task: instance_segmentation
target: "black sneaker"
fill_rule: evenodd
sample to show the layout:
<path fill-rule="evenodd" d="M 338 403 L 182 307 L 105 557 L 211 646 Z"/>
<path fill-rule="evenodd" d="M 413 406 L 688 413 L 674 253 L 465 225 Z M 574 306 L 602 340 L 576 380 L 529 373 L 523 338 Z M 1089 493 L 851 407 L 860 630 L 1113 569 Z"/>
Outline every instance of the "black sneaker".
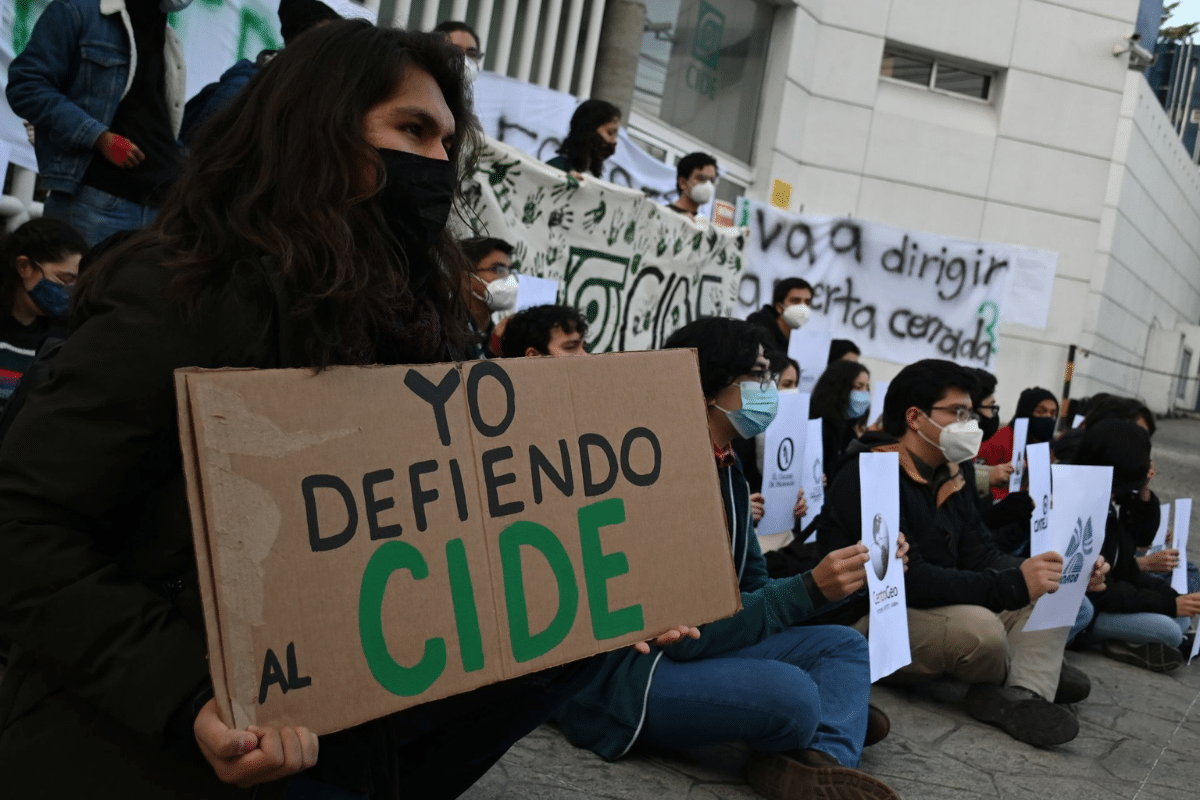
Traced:
<path fill-rule="evenodd" d="M 1181 666 L 1184 659 L 1182 654 L 1178 648 L 1159 643 L 1135 644 L 1109 639 L 1102 643 L 1101 650 L 1107 656 L 1115 660 L 1137 666 L 1155 672 L 1169 672 Z"/>
<path fill-rule="evenodd" d="M 1079 721 L 1065 708 L 1049 701 L 1032 691 L 1019 687 L 1004 687 L 988 684 L 976 684 L 969 687 L 965 700 L 965 709 L 973 718 L 995 725 L 1019 741 L 1036 746 L 1058 745 L 1071 741 L 1078 735 Z"/>
<path fill-rule="evenodd" d="M 1090 695 L 1091 683 L 1087 675 L 1081 670 L 1072 666 L 1064 661 L 1061 668 L 1059 683 L 1054 700 L 1055 704 L 1071 704 L 1081 702 Z"/>

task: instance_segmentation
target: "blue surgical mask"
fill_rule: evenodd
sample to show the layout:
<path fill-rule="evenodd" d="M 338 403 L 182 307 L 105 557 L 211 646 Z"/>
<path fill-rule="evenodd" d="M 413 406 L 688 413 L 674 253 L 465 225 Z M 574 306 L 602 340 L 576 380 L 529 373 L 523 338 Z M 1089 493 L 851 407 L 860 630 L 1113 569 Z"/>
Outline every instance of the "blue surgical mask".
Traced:
<path fill-rule="evenodd" d="M 62 317 L 66 315 L 69 309 L 70 297 L 70 287 L 55 282 L 43 276 L 28 292 L 36 306 L 51 317 Z"/>
<path fill-rule="evenodd" d="M 729 411 L 718 406 L 714 406 L 724 412 L 739 436 L 750 440 L 767 429 L 777 414 L 779 401 L 778 390 L 774 383 L 770 383 L 765 390 L 759 381 L 748 381 L 740 383 L 742 407 L 734 411 Z"/>
<path fill-rule="evenodd" d="M 847 412 L 848 419 L 856 419 L 861 417 L 869 411 L 871 402 L 871 396 L 869 391 L 861 390 L 852 390 L 849 397 Z"/>

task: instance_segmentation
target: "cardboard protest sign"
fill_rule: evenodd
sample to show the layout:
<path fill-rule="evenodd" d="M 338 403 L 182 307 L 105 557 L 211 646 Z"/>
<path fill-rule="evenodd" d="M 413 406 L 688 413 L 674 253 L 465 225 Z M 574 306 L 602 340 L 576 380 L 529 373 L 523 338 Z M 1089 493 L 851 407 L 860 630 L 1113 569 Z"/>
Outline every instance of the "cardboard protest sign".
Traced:
<path fill-rule="evenodd" d="M 804 469 L 801 475 L 801 486 L 804 490 L 807 509 L 801 520 L 801 529 L 806 528 L 812 523 L 823 508 L 825 488 L 824 484 L 823 445 L 823 428 L 821 419 L 810 419 L 808 423 L 807 431 L 804 442 Z M 815 536 L 815 531 L 809 538 Z"/>
<path fill-rule="evenodd" d="M 907 610 L 903 561 L 897 557 L 899 531 L 899 465 L 897 452 L 885 453 L 865 453 L 859 457 L 860 485 L 860 504 L 862 516 L 862 543 L 868 547 L 870 560 L 866 566 L 870 621 L 869 645 L 872 683 L 911 663 L 911 653 L 907 621 Z"/>
<path fill-rule="evenodd" d="M 1095 563 L 1104 541 L 1112 481 L 1112 467 L 1055 464 L 1051 467 L 1054 499 L 1050 512 L 1049 535 L 1050 548 L 1063 556 L 1063 571 L 1058 591 L 1040 597 L 1024 628 L 1026 632 L 1074 625 Z"/>
<path fill-rule="evenodd" d="M 522 275 L 560 281 L 560 301 L 581 310 L 589 326 L 584 345 L 590 353 L 656 349 L 677 329 L 700 316 L 729 316 L 734 306 L 734 282 L 742 266 L 742 233 L 699 224 L 646 198 L 642 193 L 588 177 L 581 181 L 490 138 L 481 152 L 476 174 L 467 181 L 465 215 L 473 229 L 468 235 L 496 236 L 514 244 L 512 267 Z"/>
<path fill-rule="evenodd" d="M 819 324 L 810 324 L 790 332 L 788 343 L 788 357 L 796 361 L 800 367 L 798 387 L 801 392 L 808 394 L 812 392 L 816 382 L 827 366 L 831 337 L 828 326 Z"/>
<path fill-rule="evenodd" d="M 758 535 L 770 535 L 792 530 L 796 521 L 792 513 L 802 481 L 801 474 L 804 470 L 805 438 L 808 429 L 809 395 L 798 392 L 780 392 L 778 413 L 765 433 L 761 492 L 764 497 L 764 515 L 756 528 Z"/>
<path fill-rule="evenodd" d="M 1025 457 L 1029 418 L 1016 418 L 1013 422 L 1013 449 L 1011 462 L 1013 466 L 1013 470 L 1010 476 L 1009 492 L 1017 492 L 1021 490 L 1026 468 Z"/>
<path fill-rule="evenodd" d="M 1052 502 L 1051 465 L 1049 443 L 1037 443 L 1028 445 L 1026 452 L 1028 464 L 1029 494 L 1035 505 L 1030 526 L 1031 542 L 1031 553 L 1041 553 L 1052 549 L 1049 539 L 1049 515 Z"/>
<path fill-rule="evenodd" d="M 1175 502 L 1175 516 L 1173 546 L 1179 553 L 1178 563 L 1172 573 L 1171 586 L 1178 594 L 1187 594 L 1187 553 L 1192 505 L 1192 498 L 1178 498 Z"/>
<path fill-rule="evenodd" d="M 570 359 L 518 359 L 409 367 L 334 368 L 315 375 L 303 370 L 182 370 L 176 376 L 182 443 L 207 627 L 211 672 L 222 717 L 230 725 L 305 725 L 321 735 L 408 707 L 643 640 L 678 624 L 701 624 L 734 613 L 740 605 L 693 352 L 665 351 Z"/>
<path fill-rule="evenodd" d="M 907 230 L 857 218 L 799 215 L 744 198 L 740 200 L 738 221 L 750 231 L 745 250 L 746 267 L 737 280 L 737 316 L 744 317 L 770 301 L 775 284 L 781 279 L 800 276 L 814 287 L 813 322 L 828 321 L 832 337 L 852 339 L 861 349 L 863 355 L 903 364 L 926 358 L 945 358 L 970 366 L 993 369 L 1000 323 L 1018 323 L 1041 329 L 1046 326 L 1058 255 L 1015 245 L 966 240 L 926 232 Z"/>

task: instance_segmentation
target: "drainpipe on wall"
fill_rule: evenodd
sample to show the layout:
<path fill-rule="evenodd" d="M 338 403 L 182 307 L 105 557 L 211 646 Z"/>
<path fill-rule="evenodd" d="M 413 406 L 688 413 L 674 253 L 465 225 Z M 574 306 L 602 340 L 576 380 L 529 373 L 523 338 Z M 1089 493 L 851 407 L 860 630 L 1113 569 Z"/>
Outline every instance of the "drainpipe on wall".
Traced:
<path fill-rule="evenodd" d="M 608 0 L 604 15 L 594 79 L 592 84 L 590 97 L 606 100 L 615 104 L 621 109 L 623 120 L 628 120 L 633 98 L 637 67 L 642 45 L 646 15 L 645 0 Z M 579 87 L 581 99 L 587 99 L 586 87 Z"/>

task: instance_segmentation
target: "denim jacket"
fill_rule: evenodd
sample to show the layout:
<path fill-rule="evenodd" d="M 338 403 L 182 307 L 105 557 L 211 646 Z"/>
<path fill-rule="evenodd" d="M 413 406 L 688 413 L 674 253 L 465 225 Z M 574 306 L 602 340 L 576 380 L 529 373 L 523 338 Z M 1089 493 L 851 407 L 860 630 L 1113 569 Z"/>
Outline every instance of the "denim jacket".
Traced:
<path fill-rule="evenodd" d="M 8 74 L 7 100 L 15 113 L 32 123 L 36 132 L 35 150 L 40 172 L 48 189 L 74 193 L 94 154 L 94 143 L 110 124 L 118 106 L 130 88 L 138 62 L 131 22 L 123 0 L 53 0 L 39 19 L 24 51 L 11 62 Z M 173 130 L 177 137 L 182 120 L 185 85 L 185 66 L 181 43 L 168 26 L 165 49 L 167 103 Z"/>

